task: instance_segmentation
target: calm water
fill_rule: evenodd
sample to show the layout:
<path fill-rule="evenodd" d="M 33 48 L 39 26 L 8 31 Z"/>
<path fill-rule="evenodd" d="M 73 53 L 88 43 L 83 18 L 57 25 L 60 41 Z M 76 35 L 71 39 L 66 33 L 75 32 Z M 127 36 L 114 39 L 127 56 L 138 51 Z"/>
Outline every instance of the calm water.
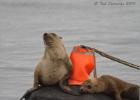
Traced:
<path fill-rule="evenodd" d="M 97 0 L 15 0 L 0 0 L 0 100 L 18 100 L 21 95 L 29 88 L 31 87 L 33 78 L 33 71 L 35 66 L 43 53 L 43 49 L 42 34 L 45 32 L 56 32 L 60 35 L 63 36 L 65 45 L 69 54 L 74 45 L 84 44 L 89 46 L 98 48 L 106 52 L 115 56 L 126 60 L 135 64 L 140 65 L 140 4 L 140 0 L 134 0 L 137 4 L 128 6 L 114 5 L 111 6 L 107 5 L 93 5 Z M 140 85 L 140 71 L 130 68 L 126 66 L 109 60 L 98 55 L 97 56 L 97 72 L 99 76 L 103 74 L 107 74 L 116 76 L 129 82 L 135 83 Z M 110 0 L 106 0 L 107 2 Z"/>

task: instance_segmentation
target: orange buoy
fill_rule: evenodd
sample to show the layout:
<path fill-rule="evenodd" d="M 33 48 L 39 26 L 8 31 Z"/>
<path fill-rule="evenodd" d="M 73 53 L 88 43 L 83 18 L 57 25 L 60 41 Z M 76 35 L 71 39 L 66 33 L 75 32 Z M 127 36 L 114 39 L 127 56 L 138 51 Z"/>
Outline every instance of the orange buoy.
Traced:
<path fill-rule="evenodd" d="M 94 51 L 92 49 L 92 51 L 88 49 L 80 47 L 81 46 L 75 46 L 72 51 L 70 55 L 70 57 L 72 64 L 72 71 L 70 77 L 68 81 L 69 85 L 82 85 L 82 84 L 84 81 L 89 79 L 90 72 L 91 73 L 94 69 L 96 64 L 95 59 Z"/>

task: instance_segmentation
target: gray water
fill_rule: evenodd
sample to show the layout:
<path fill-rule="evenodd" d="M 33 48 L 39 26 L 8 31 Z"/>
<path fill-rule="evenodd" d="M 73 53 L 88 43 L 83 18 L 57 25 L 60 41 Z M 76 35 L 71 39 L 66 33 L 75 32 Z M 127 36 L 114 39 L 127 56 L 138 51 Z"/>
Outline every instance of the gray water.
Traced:
<path fill-rule="evenodd" d="M 136 3 L 132 5 L 95 5 L 96 0 L 0 0 L 0 100 L 18 100 L 25 91 L 32 86 L 33 76 L 33 71 L 38 61 L 42 55 L 44 48 L 42 38 L 42 34 L 45 32 L 55 32 L 62 36 L 66 48 L 68 53 L 72 50 L 73 46 L 81 44 L 90 46 L 95 47 L 108 53 L 115 56 L 138 65 L 140 65 L 140 0 L 132 0 Z M 140 85 L 140 72 L 137 70 L 107 59 L 102 57 L 97 54 L 96 56 L 97 60 L 97 70 L 98 76 L 103 74 L 107 74 L 115 76 L 125 80 L 132 83 Z M 124 3 L 131 0 L 122 0 Z M 115 0 L 110 0 L 110 1 L 115 2 Z M 116 1 L 121 3 L 121 0 Z M 109 2 L 108 0 L 103 1 Z"/>

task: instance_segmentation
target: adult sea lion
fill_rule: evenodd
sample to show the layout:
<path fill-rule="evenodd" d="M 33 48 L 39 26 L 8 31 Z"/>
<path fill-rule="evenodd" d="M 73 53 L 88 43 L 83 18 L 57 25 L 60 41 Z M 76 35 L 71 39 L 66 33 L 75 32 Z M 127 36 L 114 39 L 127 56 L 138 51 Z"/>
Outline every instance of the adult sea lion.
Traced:
<path fill-rule="evenodd" d="M 51 85 L 55 85 L 59 83 L 60 87 L 64 90 L 67 91 L 67 86 L 63 86 L 63 81 L 67 79 L 69 75 L 69 73 L 71 69 L 71 64 L 62 41 L 61 42 L 61 37 L 54 33 L 44 33 L 43 37 L 45 48 L 45 50 L 43 56 L 40 61 L 37 65 L 34 72 L 34 78 L 33 87 L 26 92 L 22 97 L 20 100 L 28 98 L 32 92 L 38 89 L 39 89 L 39 87 Z"/>
<path fill-rule="evenodd" d="M 139 100 L 139 86 L 137 85 L 131 84 L 117 78 L 109 75 L 102 75 L 101 77 L 97 78 L 96 82 L 91 81 L 93 80 L 88 80 L 83 83 L 80 89 L 82 91 L 80 92 L 95 93 L 104 93 L 110 95 L 116 99 L 114 100 L 122 100 L 122 98 L 127 98 L 131 100 Z"/>

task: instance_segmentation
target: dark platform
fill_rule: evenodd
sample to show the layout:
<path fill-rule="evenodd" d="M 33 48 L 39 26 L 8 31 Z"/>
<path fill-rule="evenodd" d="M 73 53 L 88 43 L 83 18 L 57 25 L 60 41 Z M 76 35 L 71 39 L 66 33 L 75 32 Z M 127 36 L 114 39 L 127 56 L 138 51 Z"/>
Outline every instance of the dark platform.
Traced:
<path fill-rule="evenodd" d="M 99 93 L 97 94 L 82 94 L 79 96 L 75 96 L 65 93 L 61 90 L 59 86 L 50 86 L 46 87 L 43 87 L 36 91 L 31 94 L 30 97 L 26 98 L 26 100 L 113 100 L 113 98 L 111 98 L 111 97 L 104 94 Z M 128 91 L 123 93 L 122 96 L 122 97 L 126 97 L 122 99 L 125 100 L 139 100 L 139 88 L 135 87 L 128 90 Z"/>
<path fill-rule="evenodd" d="M 65 93 L 57 86 L 50 86 L 52 87 L 48 86 L 50 87 L 44 87 L 32 93 L 31 96 L 26 100 L 113 100 L 112 98 L 106 95 L 102 94 L 83 94 L 79 96 L 75 96 Z"/>

